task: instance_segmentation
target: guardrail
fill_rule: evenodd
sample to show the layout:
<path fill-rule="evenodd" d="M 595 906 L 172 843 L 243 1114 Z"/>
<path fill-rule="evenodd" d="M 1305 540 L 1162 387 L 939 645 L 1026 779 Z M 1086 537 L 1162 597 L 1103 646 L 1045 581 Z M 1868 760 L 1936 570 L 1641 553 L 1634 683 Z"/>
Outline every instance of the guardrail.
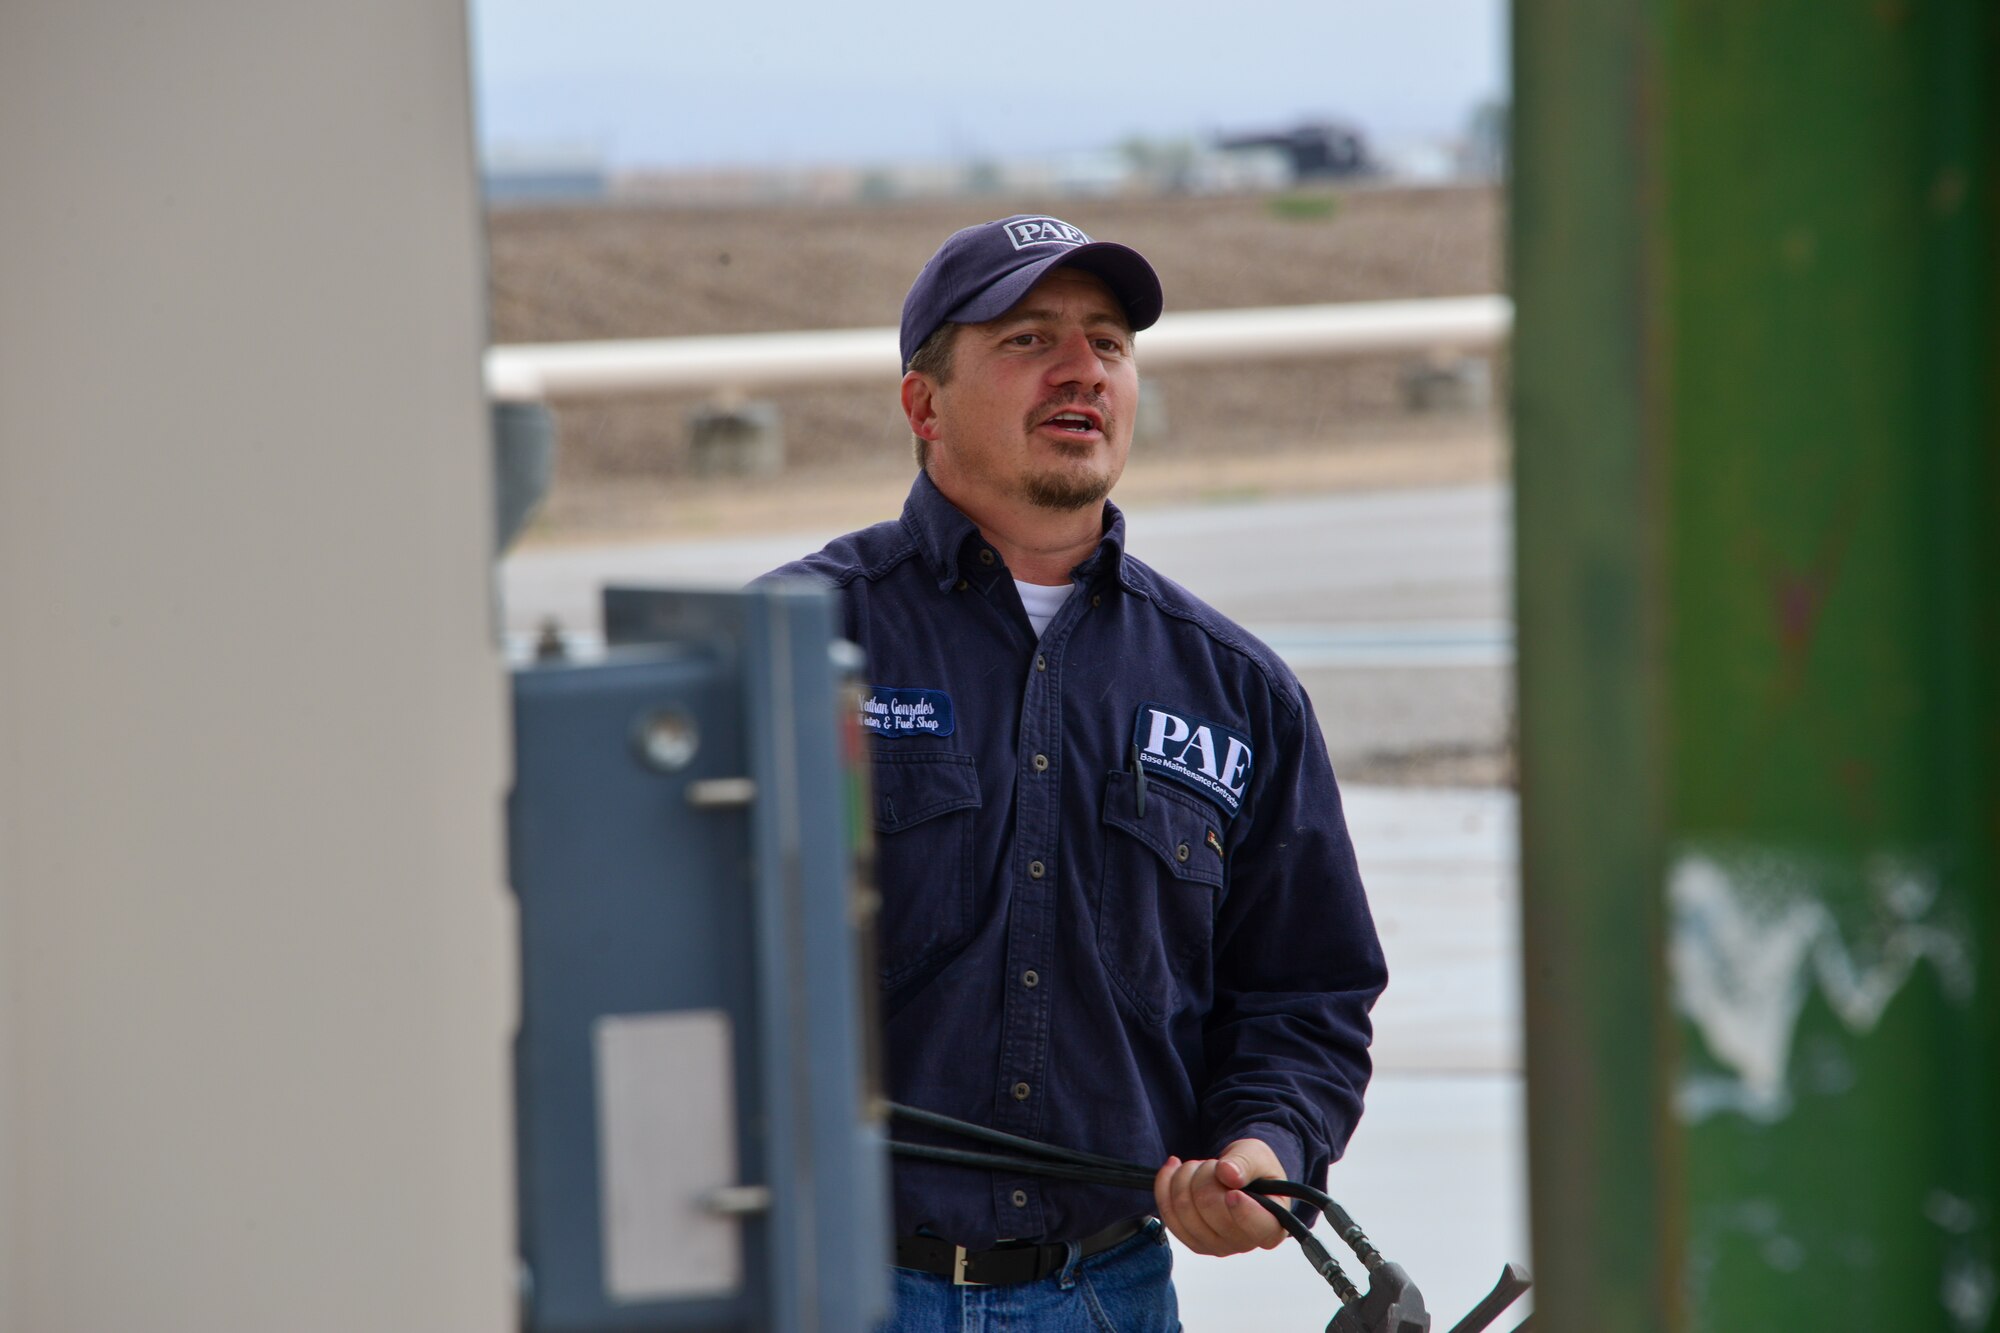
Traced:
<path fill-rule="evenodd" d="M 851 383 L 889 383 L 900 374 L 897 329 L 874 328 L 719 336 L 493 346 L 486 352 L 485 373 L 489 395 L 503 401 L 571 400 L 706 388 L 728 397 L 774 388 Z M 1455 298 L 1183 312 L 1166 315 L 1139 339 L 1144 368 L 1246 360 L 1296 359 L 1403 351 L 1471 352 L 1502 345 L 1511 334 L 1512 304 L 1502 295 Z"/>

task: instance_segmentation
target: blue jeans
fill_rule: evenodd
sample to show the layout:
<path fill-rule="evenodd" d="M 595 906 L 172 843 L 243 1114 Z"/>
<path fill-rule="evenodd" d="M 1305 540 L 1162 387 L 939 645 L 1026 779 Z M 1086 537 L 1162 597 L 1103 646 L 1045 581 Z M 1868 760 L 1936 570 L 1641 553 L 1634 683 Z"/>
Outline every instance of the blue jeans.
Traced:
<path fill-rule="evenodd" d="M 1181 1326 L 1171 1276 L 1171 1255 L 1164 1228 L 1155 1222 L 1139 1234 L 1106 1251 L 1079 1261 L 1077 1245 L 1070 1246 L 1070 1260 L 1058 1274 L 1033 1282 L 1004 1286 L 956 1286 L 947 1279 L 908 1269 L 892 1268 L 894 1311 L 879 1333 L 1074 1333 L 1179 1333 Z"/>

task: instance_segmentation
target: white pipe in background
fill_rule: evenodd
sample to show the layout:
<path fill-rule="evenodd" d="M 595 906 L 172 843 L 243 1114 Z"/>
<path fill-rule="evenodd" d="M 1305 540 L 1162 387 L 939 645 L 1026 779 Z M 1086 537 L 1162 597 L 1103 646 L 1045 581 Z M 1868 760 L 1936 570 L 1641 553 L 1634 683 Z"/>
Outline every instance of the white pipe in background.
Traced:
<path fill-rule="evenodd" d="M 806 385 L 892 382 L 899 374 L 898 335 L 893 327 L 698 337 L 493 346 L 486 352 L 486 383 L 493 398 L 512 401 L 567 400 L 687 390 L 713 390 L 724 396 Z M 1166 315 L 1140 339 L 1142 361 L 1148 371 L 1166 366 L 1248 360 L 1300 359 L 1377 353 L 1486 350 L 1505 343 L 1511 331 L 1512 307 L 1507 297 L 1492 296 L 1184 312 Z"/>

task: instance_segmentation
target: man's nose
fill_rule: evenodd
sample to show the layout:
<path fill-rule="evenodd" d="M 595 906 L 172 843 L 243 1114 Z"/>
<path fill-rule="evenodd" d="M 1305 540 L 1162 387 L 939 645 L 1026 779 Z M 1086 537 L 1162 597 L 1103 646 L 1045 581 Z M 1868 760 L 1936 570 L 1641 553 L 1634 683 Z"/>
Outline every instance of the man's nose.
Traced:
<path fill-rule="evenodd" d="M 1095 345 L 1095 337 L 1088 330 L 1077 330 L 1061 339 L 1057 347 L 1057 353 L 1050 365 L 1050 379 L 1057 383 L 1079 383 L 1100 389 L 1106 380 L 1106 366 Z"/>

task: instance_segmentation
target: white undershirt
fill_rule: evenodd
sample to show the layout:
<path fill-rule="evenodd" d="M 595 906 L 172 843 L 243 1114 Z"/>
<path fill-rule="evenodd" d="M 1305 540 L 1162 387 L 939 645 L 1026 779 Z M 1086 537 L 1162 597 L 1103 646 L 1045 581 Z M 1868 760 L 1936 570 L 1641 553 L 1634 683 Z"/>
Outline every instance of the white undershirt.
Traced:
<path fill-rule="evenodd" d="M 1070 584 L 1053 586 L 1032 584 L 1015 579 L 1015 586 L 1037 636 L 1041 635 L 1073 590 Z"/>

